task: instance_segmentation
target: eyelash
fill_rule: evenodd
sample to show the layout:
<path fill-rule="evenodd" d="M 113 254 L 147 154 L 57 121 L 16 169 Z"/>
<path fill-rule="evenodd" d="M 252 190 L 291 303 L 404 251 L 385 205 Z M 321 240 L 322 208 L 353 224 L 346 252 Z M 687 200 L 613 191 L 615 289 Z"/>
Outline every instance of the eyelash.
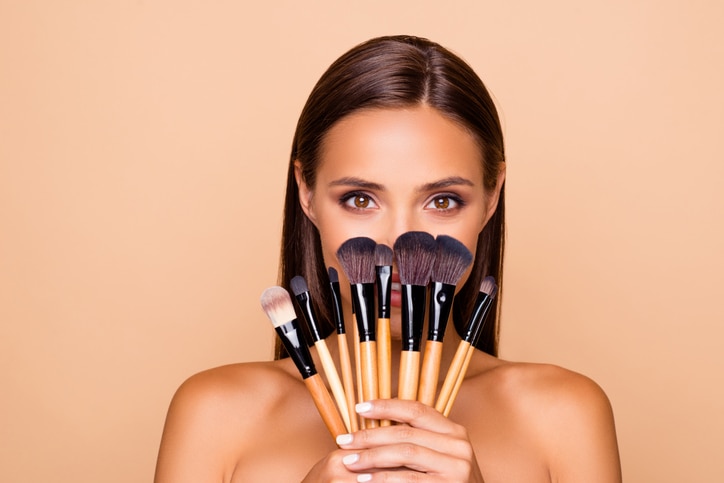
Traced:
<path fill-rule="evenodd" d="M 431 209 L 440 213 L 446 213 L 461 209 L 467 204 L 461 197 L 451 193 L 440 193 L 433 196 L 426 202 L 425 207 L 427 207 L 439 199 L 443 198 L 453 202 L 455 206 L 447 208 L 431 208 Z M 377 204 L 373 197 L 366 193 L 361 191 L 355 191 L 353 192 L 345 193 L 339 200 L 340 205 L 347 209 L 354 211 L 363 211 L 369 209 L 368 207 L 359 207 L 349 204 L 356 198 L 364 198 L 376 206 Z"/>

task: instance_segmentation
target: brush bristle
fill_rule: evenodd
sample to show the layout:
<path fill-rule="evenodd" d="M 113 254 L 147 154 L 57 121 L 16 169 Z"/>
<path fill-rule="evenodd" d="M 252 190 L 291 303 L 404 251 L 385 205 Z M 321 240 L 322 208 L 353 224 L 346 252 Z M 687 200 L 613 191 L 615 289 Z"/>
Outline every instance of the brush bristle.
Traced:
<path fill-rule="evenodd" d="M 328 267 L 328 275 L 330 283 L 339 283 L 339 278 L 338 273 L 336 269 L 332 267 Z"/>
<path fill-rule="evenodd" d="M 437 253 L 431 276 L 433 281 L 451 285 L 456 285 L 467 269 L 473 261 L 472 253 L 461 242 L 454 238 L 446 235 L 438 235 L 436 239 L 437 249 Z"/>
<path fill-rule="evenodd" d="M 494 277 L 490 276 L 486 276 L 481 283 L 479 291 L 488 295 L 492 298 L 496 297 L 497 291 L 497 286 Z"/>
<path fill-rule="evenodd" d="M 437 247 L 434 237 L 428 233 L 424 232 L 412 232 L 402 233 L 395 242 L 393 248 L 401 283 L 408 285 L 419 285 L 424 286 L 428 285 L 433 265 L 436 257 Z"/>
<path fill-rule="evenodd" d="M 385 266 L 391 266 L 393 263 L 393 253 L 392 249 L 388 246 L 383 244 L 377 244 L 375 248 L 375 264 L 380 267 Z"/>
<path fill-rule="evenodd" d="M 296 315 L 290 295 L 283 287 L 277 286 L 273 286 L 266 289 L 261 296 L 261 304 L 263 309 L 269 318 L 275 328 L 280 326 L 292 320 L 296 319 Z"/>
<path fill-rule="evenodd" d="M 295 295 L 299 295 L 305 292 L 309 291 L 307 284 L 305 280 L 302 276 L 294 276 L 290 281 L 290 286 L 292 291 Z"/>
<path fill-rule="evenodd" d="M 364 237 L 357 237 L 345 241 L 340 247 L 337 252 L 337 257 L 348 279 L 351 284 L 374 283 L 376 274 L 375 269 L 375 254 L 376 242 L 370 238 Z"/>

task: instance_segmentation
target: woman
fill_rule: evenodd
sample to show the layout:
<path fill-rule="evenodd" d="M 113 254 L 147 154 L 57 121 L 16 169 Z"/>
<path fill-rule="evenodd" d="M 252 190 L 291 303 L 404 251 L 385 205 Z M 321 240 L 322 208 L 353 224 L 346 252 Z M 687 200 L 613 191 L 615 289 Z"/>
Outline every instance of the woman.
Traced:
<path fill-rule="evenodd" d="M 189 481 L 278 482 L 430 481 L 451 482 L 614 482 L 622 480 L 611 408 L 605 395 L 590 379 L 557 367 L 506 362 L 497 358 L 497 312 L 490 319 L 449 419 L 422 403 L 393 399 L 364 402 L 356 409 L 364 418 L 392 420 L 401 423 L 331 438 L 292 362 L 278 350 L 278 360 L 221 367 L 196 375 L 183 384 L 172 401 L 164 431 L 156 474 L 156 483 Z M 317 302 L 319 318 L 330 321 L 326 267 L 337 268 L 343 289 L 348 287 L 335 252 L 346 239 L 362 235 L 391 246 L 399 234 L 412 230 L 452 236 L 462 242 L 476 258 L 461 282 L 453 317 L 458 331 L 465 321 L 484 275 L 492 275 L 500 282 L 502 271 L 505 163 L 502 134 L 497 112 L 483 84 L 466 63 L 437 44 L 415 37 L 384 37 L 357 46 L 331 65 L 312 91 L 298 123 L 289 166 L 282 250 L 281 281 L 287 288 L 293 275 L 304 276 Z M 393 355 L 400 352 L 399 292 L 393 298 Z M 449 363 L 461 336 L 449 329 L 444 344 L 443 367 Z M 343 292 L 345 320 L 352 320 L 349 290 Z M 330 336 L 326 342 L 336 356 L 336 339 Z"/>

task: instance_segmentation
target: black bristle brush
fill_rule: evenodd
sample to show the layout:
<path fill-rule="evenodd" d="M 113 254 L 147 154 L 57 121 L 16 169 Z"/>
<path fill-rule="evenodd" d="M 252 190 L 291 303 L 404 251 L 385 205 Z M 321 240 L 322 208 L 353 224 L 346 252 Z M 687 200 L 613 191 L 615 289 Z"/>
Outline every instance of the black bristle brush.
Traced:
<path fill-rule="evenodd" d="M 428 317 L 428 331 L 422 363 L 418 395 L 418 400 L 430 406 L 434 405 L 442 353 L 443 340 L 457 285 L 461 278 L 472 262 L 473 258 L 472 253 L 459 241 L 452 237 L 445 235 L 438 235 L 436 239 L 437 252 L 431 275 L 431 284 Z"/>
<path fill-rule="evenodd" d="M 488 314 L 497 293 L 497 286 L 493 277 L 487 276 L 481 283 L 479 293 L 476 299 L 470 319 L 452 361 L 435 405 L 436 409 L 446 416 L 448 416 L 461 385 L 475 349 L 475 344 L 479 341 Z"/>
<path fill-rule="evenodd" d="M 328 267 L 328 273 L 332 297 L 333 311 L 337 333 L 340 368 L 343 386 L 346 398 L 348 412 L 350 419 L 351 431 L 354 432 L 359 429 L 358 421 L 354 409 L 356 403 L 355 394 L 355 382 L 350 359 L 350 354 L 347 340 L 338 273 L 334 267 Z"/>
<path fill-rule="evenodd" d="M 390 304 L 392 277 L 392 267 L 394 258 L 392 249 L 388 246 L 383 244 L 377 244 L 375 251 L 376 281 L 377 295 L 377 341 L 379 397 L 383 399 L 388 399 L 392 397 L 391 378 L 391 368 L 392 364 L 391 349 L 390 314 L 391 308 Z M 392 423 L 388 420 L 381 420 L 381 425 L 386 426 Z"/>
<path fill-rule="evenodd" d="M 437 251 L 437 246 L 434 237 L 426 232 L 413 231 L 402 234 L 398 237 L 393 246 L 393 250 L 399 274 L 401 286 L 401 317 L 402 349 L 400 359 L 400 368 L 398 384 L 398 399 L 417 400 L 420 364 L 420 350 L 426 305 L 427 288 Z"/>
<path fill-rule="evenodd" d="M 334 438 L 346 433 L 347 429 L 341 416 L 321 377 L 316 370 L 308 345 L 297 319 L 293 304 L 288 292 L 282 287 L 274 286 L 267 289 L 262 293 L 261 300 L 262 307 L 272 323 L 290 357 L 295 364 L 326 426 Z"/>
<path fill-rule="evenodd" d="M 325 374 L 333 395 L 348 431 L 351 431 L 350 417 L 349 410 L 345 393 L 342 383 L 337 372 L 335 364 L 324 339 L 319 332 L 319 326 L 309 290 L 306 282 L 304 278 L 300 276 L 295 276 L 290 281 L 290 286 L 307 324 L 322 365 Z"/>
<path fill-rule="evenodd" d="M 379 398 L 377 362 L 375 303 L 375 255 L 376 241 L 366 237 L 357 237 L 345 241 L 337 251 L 337 257 L 350 283 L 351 293 L 359 339 L 360 368 L 362 395 L 363 401 L 367 401 Z M 366 419 L 365 423 L 368 428 L 378 426 L 378 421 Z"/>

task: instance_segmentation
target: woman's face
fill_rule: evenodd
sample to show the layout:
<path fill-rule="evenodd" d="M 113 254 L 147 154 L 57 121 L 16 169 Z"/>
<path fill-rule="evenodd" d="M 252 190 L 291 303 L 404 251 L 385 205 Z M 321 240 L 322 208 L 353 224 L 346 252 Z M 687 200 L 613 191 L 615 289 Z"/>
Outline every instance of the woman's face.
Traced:
<path fill-rule="evenodd" d="M 375 109 L 356 112 L 342 119 L 329 130 L 323 142 L 315 186 L 312 190 L 303 181 L 297 168 L 297 179 L 300 189 L 300 201 L 307 215 L 319 230 L 325 263 L 338 269 L 342 288 L 347 288 L 348 284 L 335 253 L 342 243 L 353 237 L 365 236 L 392 247 L 398 236 L 406 231 L 424 231 L 434 235 L 443 234 L 456 238 L 474 254 L 479 234 L 492 214 L 497 203 L 497 193 L 488 193 L 484 190 L 480 148 L 471 134 L 429 106 L 420 106 L 406 109 Z M 393 287 L 392 318 L 399 320 L 399 293 Z"/>

